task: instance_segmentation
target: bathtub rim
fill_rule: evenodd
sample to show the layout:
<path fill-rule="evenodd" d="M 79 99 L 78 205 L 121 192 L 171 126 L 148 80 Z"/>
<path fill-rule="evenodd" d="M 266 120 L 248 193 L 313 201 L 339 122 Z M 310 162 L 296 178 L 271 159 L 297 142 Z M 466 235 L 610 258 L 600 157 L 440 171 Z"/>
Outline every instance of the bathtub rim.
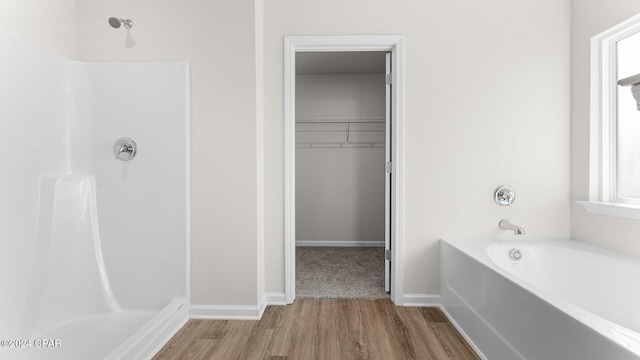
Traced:
<path fill-rule="evenodd" d="M 586 252 L 640 265 L 640 259 L 603 248 L 581 241 L 569 239 L 504 239 L 482 238 L 441 238 L 440 242 L 444 242 L 503 277 L 562 312 L 613 342 L 626 349 L 640 358 L 640 334 L 634 331 L 583 309 L 553 294 L 544 291 L 509 272 L 494 262 L 490 257 L 487 250 L 489 245 L 500 243 L 512 245 L 554 247 L 558 247 Z"/>
<path fill-rule="evenodd" d="M 635 263 L 640 265 L 640 258 L 618 252 L 591 244 L 583 241 L 570 239 L 508 239 L 486 238 L 440 238 L 440 241 L 445 242 L 467 254 L 479 260 L 483 263 L 493 264 L 493 262 L 486 253 L 484 249 L 491 244 L 499 243 L 510 244 L 516 246 L 519 244 L 528 245 L 536 245 L 567 248 L 589 252 L 629 262 Z"/>

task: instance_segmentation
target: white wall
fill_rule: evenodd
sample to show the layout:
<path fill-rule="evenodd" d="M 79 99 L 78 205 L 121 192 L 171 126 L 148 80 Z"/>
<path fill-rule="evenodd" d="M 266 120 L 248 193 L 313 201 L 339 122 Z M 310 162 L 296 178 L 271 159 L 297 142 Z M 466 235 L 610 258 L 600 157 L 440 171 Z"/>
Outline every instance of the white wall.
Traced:
<path fill-rule="evenodd" d="M 300 118 L 315 117 L 367 117 L 385 117 L 385 74 L 378 74 L 300 74 L 296 75 L 296 117 Z"/>
<path fill-rule="evenodd" d="M 327 34 L 399 33 L 407 36 L 407 115 L 406 232 L 405 290 L 410 293 L 438 293 L 437 239 L 442 236 L 509 236 L 496 230 L 496 221 L 505 216 L 525 227 L 530 237 L 564 237 L 568 235 L 568 101 L 569 1 L 517 2 L 501 1 L 490 7 L 470 1 L 438 3 L 375 1 L 364 12 L 359 1 L 308 3 L 281 0 L 265 3 L 265 186 L 267 274 L 267 291 L 283 292 L 283 242 L 282 35 Z M 147 60 L 186 60 L 191 64 L 193 81 L 192 194 L 193 237 L 192 278 L 194 304 L 254 304 L 260 275 L 257 268 L 256 221 L 257 195 L 256 86 L 255 6 L 254 2 L 214 3 L 199 1 L 186 4 L 175 1 L 151 2 L 101 2 L 95 0 L 78 2 L 77 10 L 79 58 L 98 61 Z M 55 49 L 71 57 L 75 46 L 61 34 L 73 27 L 73 21 L 64 21 L 74 12 L 70 2 L 10 5 L 8 0 L 2 5 L 20 7 L 3 13 L 3 30 Z M 515 209 L 496 208 L 491 199 L 491 191 L 501 183 L 510 183 L 519 193 Z M 105 23 L 110 16 L 129 17 L 135 21 L 131 34 L 137 46 L 125 48 L 125 29 L 114 30 Z M 14 23 L 34 21 L 23 29 Z M 226 273 L 234 273 L 234 282 L 227 281 Z M 34 16 L 33 9 L 43 10 L 40 18 Z M 586 5 L 576 3 L 575 11 Z"/>
<path fill-rule="evenodd" d="M 255 305 L 262 296 L 263 269 L 258 267 L 261 258 L 260 213 L 260 139 L 261 133 L 257 89 L 259 85 L 260 62 L 258 57 L 261 29 L 256 24 L 256 16 L 261 17 L 261 1 L 248 0 L 228 2 L 163 0 L 159 2 L 150 0 L 134 1 L 119 0 L 106 2 L 98 0 L 84 0 L 77 3 L 78 58 L 89 61 L 146 61 L 179 60 L 189 62 L 191 71 L 191 237 L 191 300 L 194 305 Z M 108 17 L 131 18 L 134 24 L 129 33 L 136 45 L 128 48 L 126 28 L 114 29 L 107 24 Z"/>
<path fill-rule="evenodd" d="M 296 241 L 384 242 L 384 222 L 385 146 L 359 148 L 334 146 L 326 147 L 306 146 L 302 143 L 296 150 Z M 385 117 L 385 75 L 381 74 L 348 74 L 296 75 L 296 114 L 298 118 L 335 117 Z M 305 133 L 304 141 L 327 141 L 326 133 Z"/>
<path fill-rule="evenodd" d="M 368 242 L 384 242 L 385 170 L 385 147 L 369 148 L 341 148 L 337 147 L 315 148 L 303 148 L 296 148 L 296 241 Z"/>
<path fill-rule="evenodd" d="M 173 0 L 135 2 L 82 0 L 76 6 L 78 58 L 93 61 L 121 61 L 186 60 L 192 68 L 192 301 L 197 304 L 256 304 L 262 276 L 260 246 L 260 186 L 261 153 L 264 157 L 266 292 L 284 292 L 283 193 L 282 37 L 286 35 L 317 34 L 404 34 L 406 38 L 406 151 L 405 292 L 438 294 L 438 238 L 445 236 L 511 236 L 497 230 L 497 221 L 504 216 L 527 229 L 527 237 L 565 237 L 569 235 L 569 53 L 570 1 L 499 1 L 488 4 L 465 0 L 437 2 L 374 0 L 365 8 L 356 0 L 313 2 L 275 0 L 264 3 L 264 154 L 261 149 L 257 85 L 260 84 L 259 15 L 262 3 L 249 1 L 217 3 L 199 0 L 186 3 Z M 76 45 L 63 34 L 73 31 L 73 1 L 17 1 L 2 1 L 1 30 L 33 41 L 71 57 Z M 621 6 L 609 6 L 598 0 L 592 12 L 589 5 L 574 1 L 576 32 L 583 26 L 606 28 L 610 24 L 601 24 L 599 13 L 614 14 L 615 23 L 636 10 L 632 1 L 617 1 Z M 515 187 L 519 197 L 514 208 L 498 208 L 491 199 L 493 189 L 504 182 Z M 112 16 L 133 18 L 131 34 L 137 45 L 126 48 L 126 29 L 110 29 L 106 20 Z M 584 149 L 574 131 L 574 153 Z M 574 183 L 573 194 L 581 190 Z"/>
<path fill-rule="evenodd" d="M 635 15 L 640 13 L 640 2 L 633 0 L 585 0 L 572 2 L 571 85 L 572 96 L 571 101 L 571 202 L 571 232 L 572 238 L 589 242 L 604 247 L 636 256 L 640 256 L 640 221 L 594 214 L 589 214 L 574 201 L 589 200 L 589 182 L 590 124 L 590 39 L 594 36 Z"/>
<path fill-rule="evenodd" d="M 76 0 L 0 0 L 0 33 L 11 36 L 69 58 L 76 58 L 76 16 L 75 12 Z"/>
<path fill-rule="evenodd" d="M 377 34 L 404 34 L 406 38 L 405 139 L 405 231 L 404 288 L 406 293 L 439 294 L 439 270 L 438 238 L 443 237 L 491 237 L 510 238 L 514 235 L 498 230 L 497 223 L 502 217 L 524 227 L 531 238 L 565 238 L 569 236 L 569 96 L 570 0 L 518 1 L 500 0 L 489 3 L 466 0 L 438 2 L 374 0 L 363 9 L 362 2 L 353 0 L 341 1 L 305 2 L 289 0 L 275 0 L 265 3 L 265 186 L 270 191 L 266 195 L 266 226 L 267 292 L 284 292 L 283 224 L 283 35 Z M 500 184 L 509 184 L 516 189 L 518 198 L 513 208 L 498 207 L 493 201 L 493 191 Z"/>
<path fill-rule="evenodd" d="M 265 180 L 267 292 L 284 291 L 283 241 L 282 36 L 306 34 L 405 34 L 407 38 L 407 126 L 406 151 L 407 155 L 406 292 L 437 293 L 437 238 L 444 236 L 510 236 L 496 230 L 495 222 L 504 216 L 525 227 L 529 237 L 564 237 L 568 235 L 568 121 L 569 1 L 498 1 L 489 6 L 470 1 L 435 2 L 399 2 L 375 0 L 364 11 L 357 0 L 315 3 L 275 0 L 265 4 Z M 258 38 L 259 10 L 252 2 L 217 3 L 194 1 L 187 4 L 176 1 L 105 2 L 86 0 L 77 3 L 71 0 L 0 0 L 0 31 L 71 58 L 76 56 L 76 20 L 79 58 L 98 61 L 145 60 L 186 60 L 192 65 L 193 111 L 193 299 L 195 303 L 252 304 L 256 295 L 252 284 L 262 278 L 252 261 L 224 261 L 228 259 L 262 259 L 255 246 L 258 229 L 253 224 L 256 197 L 261 184 L 253 184 L 256 158 L 259 163 L 261 151 L 253 131 L 260 113 L 254 102 L 260 67 Z M 587 214 L 572 202 L 588 198 L 588 134 L 589 38 L 640 11 L 636 0 L 572 1 L 571 74 L 571 215 L 572 237 L 639 256 L 637 237 L 640 227 L 636 221 Z M 518 201 L 513 209 L 497 208 L 491 201 L 491 190 L 500 183 L 508 183 L 518 190 Z M 135 21 L 131 34 L 138 44 L 132 48 L 125 48 L 125 29 L 115 30 L 106 25 L 109 16 L 130 17 Z M 220 274 L 235 273 L 233 284 Z"/>

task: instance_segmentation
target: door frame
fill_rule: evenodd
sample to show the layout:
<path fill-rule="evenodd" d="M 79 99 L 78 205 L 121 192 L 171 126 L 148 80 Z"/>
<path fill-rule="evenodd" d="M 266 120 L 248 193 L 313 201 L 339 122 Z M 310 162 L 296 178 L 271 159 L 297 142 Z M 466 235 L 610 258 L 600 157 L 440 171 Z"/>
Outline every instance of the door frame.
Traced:
<path fill-rule="evenodd" d="M 392 131 L 392 148 L 391 227 L 391 300 L 397 305 L 403 305 L 403 272 L 404 192 L 403 188 L 404 154 L 403 147 L 404 129 L 404 35 L 361 35 L 357 36 L 284 36 L 284 199 L 284 237 L 285 303 L 292 304 L 295 299 L 295 103 L 295 56 L 297 52 L 344 52 L 367 51 L 391 51 L 393 67 L 392 78 L 393 90 L 391 99 L 392 107 L 391 121 Z"/>

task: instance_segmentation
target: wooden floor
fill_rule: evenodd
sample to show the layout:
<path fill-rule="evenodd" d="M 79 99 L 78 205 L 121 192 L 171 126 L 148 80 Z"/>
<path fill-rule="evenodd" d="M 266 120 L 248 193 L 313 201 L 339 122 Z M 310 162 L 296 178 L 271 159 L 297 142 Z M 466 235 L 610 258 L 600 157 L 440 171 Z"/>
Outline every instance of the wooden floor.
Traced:
<path fill-rule="evenodd" d="M 363 300 L 296 300 L 294 304 L 285 306 L 269 306 L 260 321 L 240 320 L 190 320 L 153 359 L 252 359 L 269 360 L 316 359 L 327 360 L 370 359 L 397 360 L 416 359 L 454 359 L 459 360 L 479 358 L 438 308 L 397 307 L 389 300 Z"/>

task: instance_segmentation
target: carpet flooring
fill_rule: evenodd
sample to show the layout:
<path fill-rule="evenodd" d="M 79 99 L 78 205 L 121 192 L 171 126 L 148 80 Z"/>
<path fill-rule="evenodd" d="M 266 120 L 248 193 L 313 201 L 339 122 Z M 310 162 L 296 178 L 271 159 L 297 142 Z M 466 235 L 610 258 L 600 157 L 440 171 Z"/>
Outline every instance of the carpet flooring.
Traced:
<path fill-rule="evenodd" d="M 389 298 L 389 294 L 384 291 L 384 248 L 378 247 L 296 247 L 296 298 L 305 299 L 382 299 Z"/>

